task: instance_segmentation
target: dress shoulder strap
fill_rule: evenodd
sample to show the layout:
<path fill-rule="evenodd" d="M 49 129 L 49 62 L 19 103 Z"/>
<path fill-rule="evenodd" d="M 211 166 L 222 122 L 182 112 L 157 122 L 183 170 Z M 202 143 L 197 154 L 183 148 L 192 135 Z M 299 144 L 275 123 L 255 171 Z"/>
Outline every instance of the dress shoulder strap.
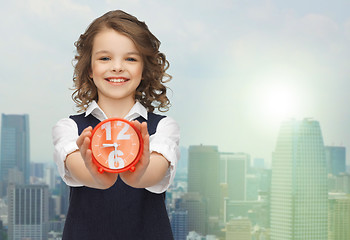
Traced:
<path fill-rule="evenodd" d="M 81 113 L 83 114 L 74 115 L 68 116 L 75 121 L 78 127 L 78 134 L 80 135 L 81 133 L 86 127 L 91 126 L 94 128 L 100 121 L 91 114 L 85 117 L 85 113 Z M 166 116 L 148 112 L 148 118 L 147 122 L 149 135 L 153 135 L 156 131 L 158 124 L 159 123 L 161 119 L 165 118 Z M 135 118 L 141 123 L 145 121 L 146 121 L 143 117 L 139 116 L 141 117 Z"/>

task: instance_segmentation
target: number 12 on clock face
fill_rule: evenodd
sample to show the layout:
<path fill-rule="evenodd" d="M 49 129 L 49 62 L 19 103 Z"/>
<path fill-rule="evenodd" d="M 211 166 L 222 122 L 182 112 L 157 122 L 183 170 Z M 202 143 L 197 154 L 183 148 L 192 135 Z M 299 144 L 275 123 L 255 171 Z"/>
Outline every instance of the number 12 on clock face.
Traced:
<path fill-rule="evenodd" d="M 122 126 L 124 124 L 124 126 L 118 133 L 116 140 L 126 140 L 130 139 L 130 134 L 126 134 L 130 126 L 130 125 L 125 123 L 126 122 L 119 121 L 115 121 L 117 122 L 113 122 L 114 126 L 114 128 L 118 128 L 118 126 Z M 101 128 L 106 130 L 106 140 L 111 140 L 111 125 L 112 125 L 110 121 L 103 124 L 102 124 Z"/>

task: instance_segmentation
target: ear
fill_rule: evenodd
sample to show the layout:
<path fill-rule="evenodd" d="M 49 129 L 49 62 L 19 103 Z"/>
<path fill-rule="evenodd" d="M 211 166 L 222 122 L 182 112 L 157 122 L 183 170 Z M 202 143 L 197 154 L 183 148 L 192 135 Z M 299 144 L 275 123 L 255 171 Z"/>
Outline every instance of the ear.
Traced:
<path fill-rule="evenodd" d="M 91 67 L 91 65 L 88 71 L 88 76 L 92 79 L 93 79 L 93 75 Z"/>

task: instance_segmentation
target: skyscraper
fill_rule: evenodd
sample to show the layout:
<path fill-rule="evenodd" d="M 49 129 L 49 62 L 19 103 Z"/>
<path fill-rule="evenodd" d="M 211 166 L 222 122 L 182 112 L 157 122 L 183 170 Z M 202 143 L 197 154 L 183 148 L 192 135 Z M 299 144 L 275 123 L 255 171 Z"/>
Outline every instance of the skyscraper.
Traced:
<path fill-rule="evenodd" d="M 329 235 L 328 236 L 328 240 L 349 240 L 350 238 L 350 195 L 343 193 L 330 193 L 329 198 L 328 231 Z"/>
<path fill-rule="evenodd" d="M 196 146 L 189 146 L 188 171 L 188 192 L 197 192 L 203 197 L 207 203 L 207 212 L 208 216 L 214 216 L 218 217 L 219 215 L 220 187 L 219 184 L 219 163 L 220 157 L 217 146 L 209 146 L 200 145 Z"/>
<path fill-rule="evenodd" d="M 328 199 L 327 186 L 327 172 L 323 139 L 319 123 L 313 120 L 306 119 L 302 121 L 291 120 L 282 123 L 279 133 L 275 150 L 272 157 L 271 205 L 271 240 L 327 240 L 327 203 Z"/>
<path fill-rule="evenodd" d="M 246 200 L 246 184 L 247 186 L 246 178 L 247 170 L 250 157 L 248 154 L 242 153 L 220 153 L 220 157 L 224 164 L 221 164 L 224 170 L 223 172 L 225 177 L 225 183 L 227 183 L 227 188 L 228 196 L 229 200 L 234 200 L 241 201 Z"/>
<path fill-rule="evenodd" d="M 47 239 L 48 227 L 48 204 L 49 196 L 48 187 L 45 185 L 22 185 L 10 184 L 8 188 L 8 232 L 9 240 L 19 240 L 23 239 L 42 240 Z"/>
<path fill-rule="evenodd" d="M 69 203 L 70 187 L 67 185 L 62 181 L 60 183 L 60 189 L 59 187 L 60 195 L 59 193 L 60 199 L 60 214 L 66 216 L 68 211 Z"/>
<path fill-rule="evenodd" d="M 186 212 L 187 229 L 187 231 L 195 231 L 203 235 L 206 235 L 207 231 L 207 222 L 206 205 L 205 201 L 201 195 L 197 192 L 189 192 L 191 193 L 187 193 L 177 200 L 176 207 L 176 208 L 179 212 L 181 210 Z"/>
<path fill-rule="evenodd" d="M 21 172 L 22 172 L 25 183 L 29 183 L 30 170 L 30 166 L 29 131 L 29 117 L 27 114 L 21 115 L 10 115 L 2 114 L 1 137 L 1 150 L 0 173 L 0 177 L 2 181 L 7 182 L 8 180 L 8 173 L 10 169 L 16 169 Z"/>
<path fill-rule="evenodd" d="M 346 151 L 345 147 L 337 146 L 327 146 L 325 147 L 327 166 L 328 164 L 328 173 L 330 173 L 335 176 L 346 172 Z"/>
<path fill-rule="evenodd" d="M 186 237 L 188 233 L 188 228 L 187 230 L 188 224 L 187 220 L 188 218 L 188 212 L 185 210 L 179 209 L 175 209 L 175 210 L 171 212 L 170 217 L 171 226 L 174 238 L 174 239 L 179 240 L 186 240 Z"/>

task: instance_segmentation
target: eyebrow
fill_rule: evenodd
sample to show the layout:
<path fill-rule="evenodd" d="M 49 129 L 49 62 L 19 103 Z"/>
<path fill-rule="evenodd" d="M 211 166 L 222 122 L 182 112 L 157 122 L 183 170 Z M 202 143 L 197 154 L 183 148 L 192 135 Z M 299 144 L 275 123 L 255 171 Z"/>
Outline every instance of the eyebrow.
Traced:
<path fill-rule="evenodd" d="M 110 51 L 105 50 L 101 50 L 96 52 L 95 51 L 94 55 L 108 53 L 110 53 Z M 141 56 L 142 55 L 138 52 L 128 52 L 124 55 L 137 55 Z"/>

